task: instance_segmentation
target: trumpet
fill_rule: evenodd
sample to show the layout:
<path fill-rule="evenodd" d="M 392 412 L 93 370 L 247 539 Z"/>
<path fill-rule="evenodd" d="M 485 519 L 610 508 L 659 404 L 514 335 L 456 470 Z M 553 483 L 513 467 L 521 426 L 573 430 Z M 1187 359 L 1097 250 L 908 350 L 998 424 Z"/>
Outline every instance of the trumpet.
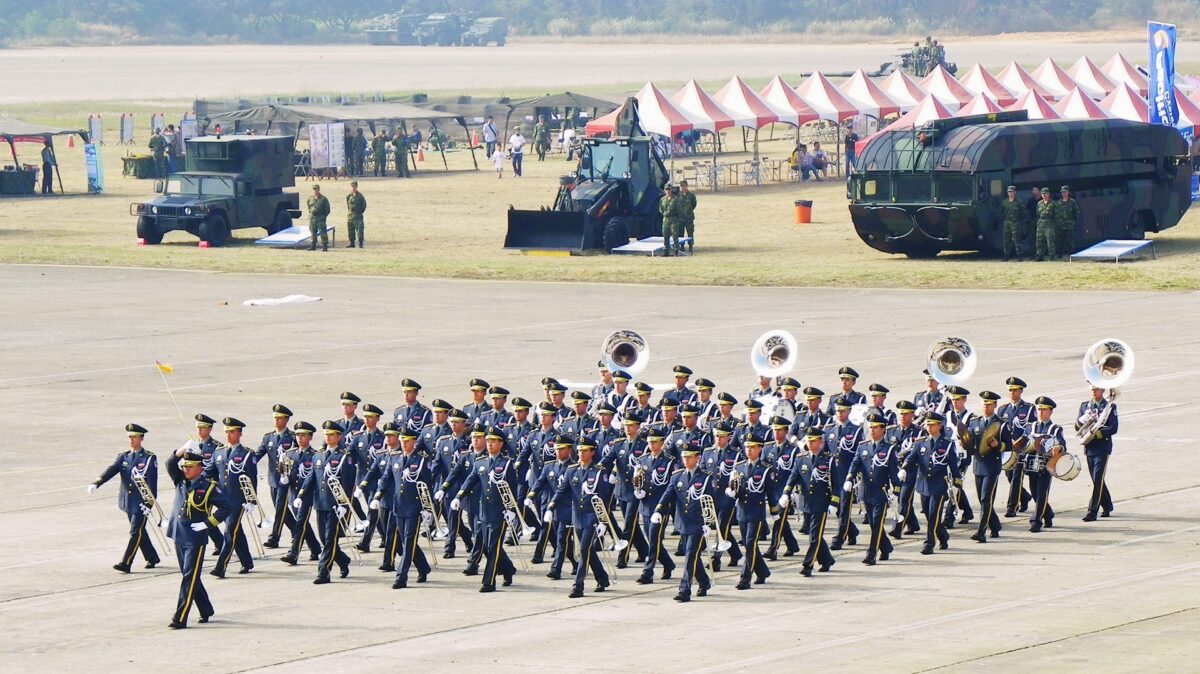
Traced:
<path fill-rule="evenodd" d="M 278 475 L 290 478 L 295 462 L 293 458 L 289 457 L 287 453 L 281 450 L 278 461 L 276 463 L 276 471 Z"/>
<path fill-rule="evenodd" d="M 632 478 L 632 485 L 635 490 L 643 490 L 647 471 L 645 465 L 639 464 L 635 469 Z"/>
<path fill-rule="evenodd" d="M 351 502 L 340 481 L 336 475 L 327 475 L 326 480 L 327 487 L 337 504 L 345 509 L 346 513 L 342 520 L 342 535 L 348 538 L 354 527 L 360 524 L 356 514 L 351 506 Z M 350 545 L 350 553 L 357 563 L 361 564 L 361 555 L 356 546 Z M 328 540 L 325 545 L 332 544 Z"/>
<path fill-rule="evenodd" d="M 448 530 L 438 526 L 438 516 L 427 484 L 423 482 L 415 482 L 418 498 L 422 508 L 421 518 L 429 545 L 429 552 L 428 556 L 434 568 L 438 565 L 436 552 L 434 548 L 434 541 L 438 539 L 438 532 L 443 540 Z"/>
<path fill-rule="evenodd" d="M 700 496 L 701 512 L 704 523 L 711 529 L 714 534 L 714 541 L 713 546 L 716 552 L 723 552 L 728 550 L 732 546 L 732 542 L 723 538 L 721 533 L 718 513 L 715 502 L 712 496 L 708 494 L 704 494 Z"/>
<path fill-rule="evenodd" d="M 616 529 L 602 497 L 594 494 L 590 497 L 590 502 L 598 522 L 597 538 L 606 537 L 612 542 L 607 545 L 597 542 L 607 567 L 610 567 L 609 572 L 610 578 L 615 579 L 615 571 L 612 553 L 622 551 L 628 547 L 629 542 L 617 536 Z M 580 554 L 588 554 L 585 550 Z"/>
<path fill-rule="evenodd" d="M 494 484 L 500 496 L 502 504 L 506 510 L 511 512 L 518 525 L 512 533 L 515 546 L 519 549 L 521 545 L 520 541 L 522 537 L 529 539 L 536 530 L 535 527 L 526 525 L 515 497 L 507 481 L 503 480 L 495 480 Z M 529 571 L 530 567 L 529 561 L 522 555 L 520 559 L 523 570 Z"/>
<path fill-rule="evenodd" d="M 152 530 L 152 535 L 165 554 L 171 554 L 172 550 L 169 540 L 162 529 L 166 524 L 166 520 L 159 504 L 143 475 L 133 474 L 133 481 L 141 497 L 145 511 L 151 511 L 157 518 L 156 522 L 151 521 L 150 512 L 147 512 L 147 521 L 146 526 Z"/>
<path fill-rule="evenodd" d="M 259 504 L 253 482 L 248 475 L 240 474 L 238 478 L 239 485 L 245 503 L 255 506 L 250 510 L 243 509 L 242 517 L 248 522 L 246 527 L 250 532 L 250 537 L 253 542 L 256 556 L 261 559 L 267 557 L 258 529 L 262 527 L 267 520 L 264 512 Z M 255 519 L 256 513 L 258 518 L 257 523 Z"/>

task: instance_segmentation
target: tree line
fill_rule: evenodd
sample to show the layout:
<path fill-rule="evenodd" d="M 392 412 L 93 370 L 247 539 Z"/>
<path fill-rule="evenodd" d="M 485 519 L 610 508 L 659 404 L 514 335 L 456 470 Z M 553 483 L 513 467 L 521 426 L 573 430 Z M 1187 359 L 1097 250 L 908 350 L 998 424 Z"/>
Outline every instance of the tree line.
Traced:
<path fill-rule="evenodd" d="M 1200 3 L 1192 0 L 848 0 L 832 3 L 825 0 L 455 0 L 345 0 L 335 5 L 315 0 L 77 0 L 59 3 L 29 3 L 18 0 L 0 0 L 0 44 L 211 43 L 233 42 L 258 43 L 362 42 L 362 31 L 370 17 L 402 10 L 418 14 L 446 11 L 508 17 L 512 34 L 556 36 L 666 34 L 744 35 L 800 32 L 837 39 L 839 35 L 985 34 L 1024 31 L 1076 31 L 1134 25 L 1151 17 L 1183 23 L 1200 20 Z"/>

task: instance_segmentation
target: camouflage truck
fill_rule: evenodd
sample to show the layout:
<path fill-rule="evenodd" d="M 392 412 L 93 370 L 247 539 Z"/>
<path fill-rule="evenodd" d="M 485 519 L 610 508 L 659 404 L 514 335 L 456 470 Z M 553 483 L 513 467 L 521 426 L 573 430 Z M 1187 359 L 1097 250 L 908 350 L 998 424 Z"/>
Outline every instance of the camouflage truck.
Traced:
<path fill-rule="evenodd" d="M 262 227 L 272 234 L 290 227 L 293 219 L 300 217 L 299 194 L 283 190 L 294 185 L 294 136 L 203 136 L 186 140 L 186 170 L 155 182 L 155 192 L 160 195 L 149 201 L 130 204 L 130 213 L 137 217 L 137 236 L 147 244 L 159 244 L 167 231 L 185 230 L 214 247 L 223 245 L 228 239 L 232 229 Z"/>
<path fill-rule="evenodd" d="M 464 22 L 462 17 L 456 14 L 444 13 L 436 13 L 429 15 L 415 27 L 414 34 L 416 44 L 422 45 L 453 46 L 458 45 L 462 37 L 464 29 Z"/>
<path fill-rule="evenodd" d="M 483 17 L 475 19 L 461 37 L 461 44 L 465 46 L 486 46 L 494 42 L 497 46 L 505 46 L 508 27 L 506 18 L 500 17 Z"/>
<path fill-rule="evenodd" d="M 374 45 L 413 45 L 417 43 L 413 32 L 421 20 L 420 16 L 403 12 L 380 15 L 369 20 L 365 32 L 370 43 Z"/>
<path fill-rule="evenodd" d="M 849 210 L 856 232 L 863 241 L 877 250 L 916 257 L 933 257 L 941 251 L 1002 251 L 1001 205 L 1008 185 L 1015 185 L 1023 205 L 1034 187 L 1050 187 L 1057 199 L 1060 186 L 1069 185 L 1082 213 L 1074 238 L 1079 249 L 1109 238 L 1136 239 L 1177 225 L 1190 204 L 1190 175 L 1185 144 L 1177 129 L 1124 120 L 1066 120 L 1028 121 L 1024 111 L 938 120 L 917 128 L 880 133 L 867 141 L 848 183 Z"/>

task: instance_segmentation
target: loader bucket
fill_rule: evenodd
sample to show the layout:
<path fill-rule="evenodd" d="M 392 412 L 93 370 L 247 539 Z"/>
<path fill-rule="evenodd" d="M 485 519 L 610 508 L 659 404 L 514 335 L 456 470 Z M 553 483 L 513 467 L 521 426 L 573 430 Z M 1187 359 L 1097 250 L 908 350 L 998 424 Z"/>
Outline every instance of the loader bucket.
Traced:
<path fill-rule="evenodd" d="M 508 214 L 508 228 L 504 244 L 504 249 L 549 250 L 558 250 L 581 251 L 595 247 L 594 237 L 589 230 L 587 213 L 582 212 L 562 211 L 524 210 L 509 209 Z"/>

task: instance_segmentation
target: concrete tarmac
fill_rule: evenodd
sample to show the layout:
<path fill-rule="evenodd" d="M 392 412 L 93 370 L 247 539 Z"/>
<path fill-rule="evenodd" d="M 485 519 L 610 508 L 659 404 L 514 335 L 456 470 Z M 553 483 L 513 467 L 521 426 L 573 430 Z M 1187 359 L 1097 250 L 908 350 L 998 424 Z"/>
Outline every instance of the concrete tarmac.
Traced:
<path fill-rule="evenodd" d="M 1200 367 L 1200 294 L 665 287 L 358 278 L 23 266 L 1 266 L 0 409 L 4 409 L 0 509 L 0 647 L 6 671 L 158 671 L 184 663 L 195 671 L 289 670 L 532 671 L 773 671 L 796 665 L 860 672 L 992 671 L 1190 671 L 1200 655 L 1200 470 L 1191 404 Z M 797 336 L 802 346 L 796 378 L 834 391 L 838 366 L 851 364 L 862 373 L 859 390 L 878 380 L 893 389 L 890 404 L 921 389 L 926 347 L 939 336 L 964 336 L 979 349 L 981 363 L 968 388 L 1002 391 L 1005 376 L 1019 375 L 1030 383 L 1027 399 L 1046 393 L 1060 403 L 1055 419 L 1068 426 L 1087 391 L 1080 374 L 1080 355 L 1096 339 L 1119 336 L 1136 350 L 1136 372 L 1119 400 L 1120 428 L 1107 479 L 1117 506 L 1112 519 L 1080 522 L 1091 487 L 1088 475 L 1052 485 L 1055 527 L 1032 535 L 1024 517 L 1005 520 L 1001 537 L 979 546 L 960 525 L 947 551 L 923 558 L 919 540 L 906 536 L 890 561 L 865 568 L 862 543 L 842 549 L 831 572 L 802 578 L 796 557 L 779 559 L 767 584 L 736 592 L 736 574 L 722 570 L 711 596 L 679 606 L 674 582 L 636 585 L 637 570 L 621 570 L 611 591 L 568 600 L 569 581 L 549 581 L 545 565 L 517 575 L 513 586 L 481 597 L 478 580 L 460 575 L 465 559 L 443 560 L 427 584 L 396 592 L 373 552 L 343 580 L 315 587 L 313 562 L 287 567 L 273 553 L 246 576 L 203 577 L 217 612 L 212 624 L 167 630 L 181 577 L 171 564 L 122 576 L 111 568 L 125 546 L 128 525 L 116 506 L 113 482 L 89 497 L 83 488 L 127 445 L 122 426 L 132 420 L 150 427 L 146 445 L 162 459 L 188 435 L 152 364 L 156 358 L 176 368 L 168 380 L 185 418 L 197 412 L 242 418 L 254 443 L 270 426 L 270 405 L 280 401 L 314 424 L 339 414 L 338 393 L 348 389 L 390 411 L 400 400 L 399 380 L 407 375 L 426 385 L 421 398 L 467 403 L 467 380 L 477 375 L 536 401 L 542 375 L 590 382 L 602 338 L 618 327 L 638 330 L 649 340 L 652 356 L 643 381 L 668 382 L 672 365 L 683 362 L 740 398 L 756 381 L 747 358 L 750 345 L 762 331 L 783 327 Z M 321 296 L 321 302 L 277 307 L 242 307 L 242 300 L 295 294 Z M 170 504 L 170 480 L 163 474 L 159 490 Z"/>

